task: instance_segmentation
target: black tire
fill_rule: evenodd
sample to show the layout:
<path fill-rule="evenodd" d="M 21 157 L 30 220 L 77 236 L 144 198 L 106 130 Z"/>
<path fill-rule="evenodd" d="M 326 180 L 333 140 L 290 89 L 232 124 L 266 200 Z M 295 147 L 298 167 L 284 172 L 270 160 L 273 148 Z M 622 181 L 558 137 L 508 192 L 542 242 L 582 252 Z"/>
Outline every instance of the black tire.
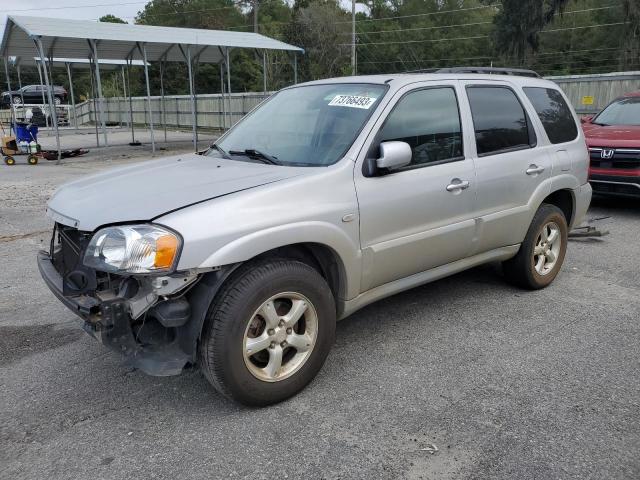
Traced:
<path fill-rule="evenodd" d="M 14 96 L 13 99 L 13 104 L 16 105 L 22 105 L 22 101 L 21 97 L 17 96 Z"/>
<path fill-rule="evenodd" d="M 542 204 L 536 213 L 527 232 L 526 236 L 517 255 L 503 263 L 503 269 L 505 276 L 510 283 L 526 289 L 541 289 L 551 284 L 560 271 L 566 254 L 568 231 L 567 220 L 562 212 L 558 207 L 548 204 Z M 543 227 L 552 222 L 559 226 L 561 243 L 555 264 L 546 274 L 541 274 L 535 269 L 536 259 L 534 249 L 540 238 Z"/>
<path fill-rule="evenodd" d="M 28 164 L 31 165 L 36 165 L 38 162 L 38 157 L 34 155 L 30 155 L 28 158 Z"/>
<path fill-rule="evenodd" d="M 54 99 L 54 104 L 57 106 L 61 105 L 63 102 L 61 97 L 55 96 Z"/>
<path fill-rule="evenodd" d="M 239 268 L 227 281 L 210 306 L 199 345 L 199 364 L 205 376 L 218 392 L 231 399 L 249 406 L 265 406 L 285 400 L 303 389 L 319 372 L 333 344 L 335 335 L 336 311 L 332 292 L 322 276 L 313 268 L 302 262 L 283 259 L 271 259 L 247 264 Z M 245 333 L 254 314 L 266 300 L 282 292 L 293 292 L 301 295 L 310 301 L 317 315 L 317 334 L 314 345 L 304 363 L 291 375 L 278 381 L 270 382 L 257 378 L 245 363 L 244 344 Z"/>
<path fill-rule="evenodd" d="M 11 156 L 6 156 L 4 159 L 5 164 L 10 166 L 15 164 L 15 159 Z"/>

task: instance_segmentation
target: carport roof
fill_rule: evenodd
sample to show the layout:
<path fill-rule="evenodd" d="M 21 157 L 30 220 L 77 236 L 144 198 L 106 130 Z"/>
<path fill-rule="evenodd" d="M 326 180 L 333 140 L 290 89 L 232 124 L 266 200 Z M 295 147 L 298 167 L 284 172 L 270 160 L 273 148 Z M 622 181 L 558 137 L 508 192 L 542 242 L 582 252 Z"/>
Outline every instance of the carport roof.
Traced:
<path fill-rule="evenodd" d="M 301 48 L 255 33 L 169 27 L 109 23 L 92 21 L 9 15 L 0 48 L 1 56 L 33 57 L 35 49 L 33 39 L 40 36 L 46 56 L 58 56 L 87 58 L 92 54 L 88 40 L 95 40 L 97 45 L 98 58 L 113 59 L 141 58 L 137 46 L 146 44 L 147 60 L 151 62 L 164 58 L 168 61 L 186 61 L 180 47 L 186 52 L 186 47 L 191 46 L 191 55 L 204 63 L 219 63 L 224 57 L 222 48 L 241 48 L 303 52 Z"/>

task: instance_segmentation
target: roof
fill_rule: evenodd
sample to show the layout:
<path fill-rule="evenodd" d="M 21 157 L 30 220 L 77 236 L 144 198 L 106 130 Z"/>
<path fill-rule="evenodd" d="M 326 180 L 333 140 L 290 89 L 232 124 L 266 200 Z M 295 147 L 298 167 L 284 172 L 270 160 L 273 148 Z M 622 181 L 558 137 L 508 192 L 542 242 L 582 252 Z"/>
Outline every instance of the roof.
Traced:
<path fill-rule="evenodd" d="M 287 88 L 293 88 L 298 86 L 337 83 L 355 83 L 386 84 L 393 85 L 395 89 L 411 83 L 429 81 L 466 80 L 499 81 L 506 82 L 523 86 L 546 86 L 553 85 L 553 82 L 547 80 L 542 78 L 514 75 L 506 75 L 479 73 L 464 73 L 450 72 L 448 73 L 399 73 L 338 77 L 320 80 L 311 81 L 293 86 Z"/>
<path fill-rule="evenodd" d="M 84 58 L 53 58 L 52 61 L 54 67 L 66 66 L 68 64 L 73 68 L 89 69 L 91 66 L 89 59 Z M 100 68 L 105 70 L 116 69 L 121 66 L 127 66 L 127 60 L 114 60 L 100 59 L 99 62 Z M 40 62 L 40 57 L 13 57 L 11 64 L 18 66 L 36 66 L 36 62 Z M 132 60 L 132 66 L 144 66 L 144 62 L 141 60 Z"/>
<path fill-rule="evenodd" d="M 35 50 L 33 38 L 40 36 L 46 56 L 64 56 L 82 58 L 89 58 L 91 51 L 88 40 L 95 40 L 97 44 L 98 58 L 110 59 L 141 58 L 141 54 L 136 46 L 146 44 L 147 60 L 151 62 L 164 58 L 168 61 L 186 61 L 181 48 L 187 54 L 187 47 L 191 47 L 191 57 L 198 57 L 202 63 L 219 63 L 223 58 L 222 48 L 244 48 L 304 52 L 301 48 L 255 33 L 124 24 L 78 20 L 9 15 L 0 47 L 1 56 L 33 57 Z"/>

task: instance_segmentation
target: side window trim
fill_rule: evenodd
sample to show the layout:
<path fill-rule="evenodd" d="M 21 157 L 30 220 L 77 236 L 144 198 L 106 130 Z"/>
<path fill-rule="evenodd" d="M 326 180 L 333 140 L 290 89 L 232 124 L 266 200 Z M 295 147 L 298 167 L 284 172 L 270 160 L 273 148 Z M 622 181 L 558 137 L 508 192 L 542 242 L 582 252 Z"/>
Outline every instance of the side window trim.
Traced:
<path fill-rule="evenodd" d="M 403 93 L 397 100 L 379 127 L 367 152 L 366 158 L 370 158 L 371 150 L 376 149 L 380 143 L 380 136 L 388 120 L 405 97 L 409 95 L 420 91 L 438 89 L 448 89 L 452 90 L 454 95 L 460 128 L 462 155 L 450 158 L 423 164 L 418 164 L 410 165 L 393 171 L 394 174 L 453 162 L 465 160 L 466 156 L 464 145 L 464 128 L 460 106 L 460 102 L 457 90 L 454 84 L 445 84 L 431 85 L 414 88 Z M 363 173 L 365 166 L 363 163 Z"/>
<path fill-rule="evenodd" d="M 465 92 L 472 88 L 499 88 L 506 89 L 512 92 L 523 111 L 527 125 L 527 131 L 529 140 L 529 144 L 525 144 L 484 153 L 478 153 L 477 148 L 477 142 L 475 134 L 475 123 L 470 99 L 467 93 L 467 100 L 469 103 L 472 124 L 474 125 L 473 138 L 476 145 L 476 157 L 481 158 L 495 155 L 536 148 L 538 142 L 537 135 L 531 119 L 521 99 L 516 92 L 510 85 L 504 84 L 465 84 Z"/>

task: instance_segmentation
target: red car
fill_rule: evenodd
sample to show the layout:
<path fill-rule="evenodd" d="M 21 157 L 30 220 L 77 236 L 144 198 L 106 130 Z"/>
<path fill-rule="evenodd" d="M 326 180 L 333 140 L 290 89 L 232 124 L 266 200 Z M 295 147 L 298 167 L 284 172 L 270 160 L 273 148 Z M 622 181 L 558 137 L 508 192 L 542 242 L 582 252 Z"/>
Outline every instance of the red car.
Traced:
<path fill-rule="evenodd" d="M 589 179 L 594 193 L 640 197 L 640 91 L 627 94 L 613 101 L 599 113 L 592 117 L 583 117 L 582 122 L 587 144 L 590 152 L 590 160 Z"/>

